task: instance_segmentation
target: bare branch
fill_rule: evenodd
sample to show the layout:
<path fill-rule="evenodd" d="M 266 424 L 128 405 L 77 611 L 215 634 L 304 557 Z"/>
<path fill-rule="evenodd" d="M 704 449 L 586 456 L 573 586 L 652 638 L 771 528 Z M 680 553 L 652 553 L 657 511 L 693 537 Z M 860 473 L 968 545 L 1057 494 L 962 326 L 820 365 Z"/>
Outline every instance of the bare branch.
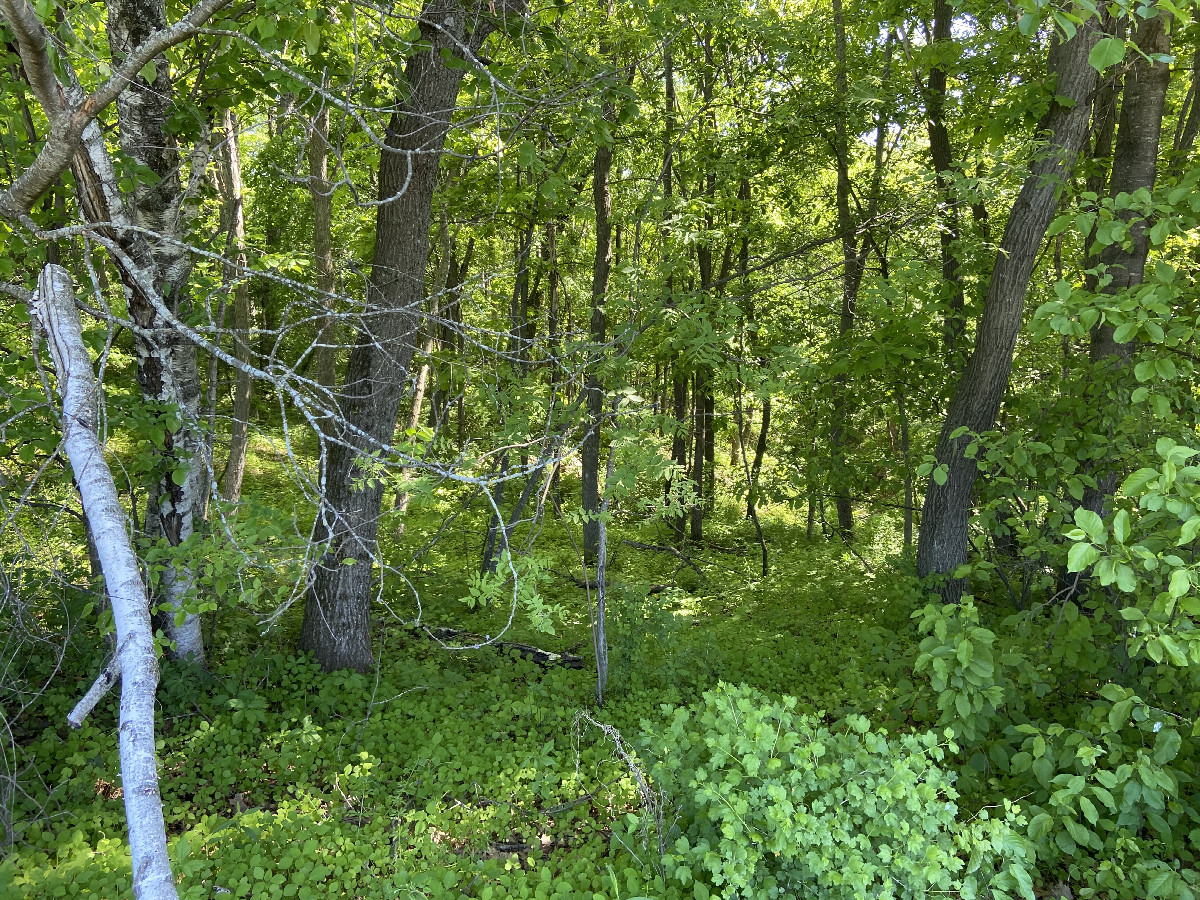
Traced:
<path fill-rule="evenodd" d="M 52 124 L 51 134 L 35 160 L 0 196 L 0 214 L 11 220 L 24 222 L 37 199 L 52 186 L 67 168 L 82 142 L 84 131 L 102 111 L 122 93 L 145 66 L 166 50 L 198 34 L 206 22 L 232 0 L 202 0 L 177 22 L 156 32 L 131 52 L 113 74 L 91 94 L 84 97 L 69 68 L 73 84 L 65 89 L 54 77 L 48 50 L 48 34 L 27 0 L 0 0 L 0 14 L 13 30 L 19 45 L 23 63 L 39 102 Z"/>

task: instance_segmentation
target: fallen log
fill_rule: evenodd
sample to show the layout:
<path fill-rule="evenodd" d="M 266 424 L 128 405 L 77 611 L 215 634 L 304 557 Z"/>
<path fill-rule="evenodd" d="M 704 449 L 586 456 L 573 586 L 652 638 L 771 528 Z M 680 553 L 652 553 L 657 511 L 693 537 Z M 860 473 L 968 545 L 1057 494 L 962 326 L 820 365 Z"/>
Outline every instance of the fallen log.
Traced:
<path fill-rule="evenodd" d="M 518 642 L 492 640 L 486 637 L 447 627 L 421 629 L 429 636 L 450 650 L 460 651 L 477 649 L 486 646 L 502 651 L 514 651 L 524 658 L 535 662 L 544 667 L 561 666 L 576 669 L 584 669 L 584 659 L 580 656 L 565 652 L 561 653 L 545 650 L 532 645 Z M 453 642 L 462 646 L 447 646 L 448 642 Z"/>

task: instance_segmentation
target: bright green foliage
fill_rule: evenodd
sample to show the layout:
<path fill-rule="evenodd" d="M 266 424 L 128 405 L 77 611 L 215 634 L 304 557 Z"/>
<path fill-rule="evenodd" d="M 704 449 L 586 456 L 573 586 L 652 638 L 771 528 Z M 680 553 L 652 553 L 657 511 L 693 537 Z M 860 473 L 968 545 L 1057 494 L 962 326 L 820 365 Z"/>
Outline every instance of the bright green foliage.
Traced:
<path fill-rule="evenodd" d="M 890 735 L 872 729 L 866 717 L 852 714 L 836 729 L 795 711 L 796 699 L 786 696 L 777 702 L 751 687 L 722 685 L 704 694 L 702 704 L 672 711 L 667 729 L 644 736 L 654 781 L 679 802 L 680 833 L 663 863 L 675 879 L 685 885 L 704 877 L 720 897 L 911 898 L 952 890 L 964 897 L 1033 896 L 1027 845 L 1017 829 L 1024 821 L 1007 802 L 1003 818 L 992 818 L 986 809 L 971 822 L 960 821 L 954 777 L 940 766 L 955 746 L 931 733 Z"/>
<path fill-rule="evenodd" d="M 960 605 L 940 607 L 930 604 L 913 618 L 920 616 L 919 631 L 929 635 L 922 640 L 914 667 L 917 674 L 927 674 L 932 688 L 937 694 L 937 707 L 941 712 L 937 725 L 951 727 L 957 736 L 972 742 L 983 736 L 1006 699 L 1006 685 L 993 649 L 996 637 L 992 631 L 979 625 L 979 616 L 971 598 L 966 598 Z"/>

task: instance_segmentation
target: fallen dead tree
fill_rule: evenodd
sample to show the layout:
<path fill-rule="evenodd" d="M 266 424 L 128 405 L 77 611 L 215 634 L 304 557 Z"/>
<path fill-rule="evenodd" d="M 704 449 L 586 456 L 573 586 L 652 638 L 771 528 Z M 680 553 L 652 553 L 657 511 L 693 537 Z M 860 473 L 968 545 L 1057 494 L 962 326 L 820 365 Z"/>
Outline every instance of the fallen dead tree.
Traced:
<path fill-rule="evenodd" d="M 567 652 L 559 653 L 545 650 L 532 645 L 518 642 L 491 640 L 486 637 L 447 627 L 420 630 L 437 641 L 448 649 L 461 651 L 478 649 L 485 646 L 494 648 L 502 652 L 515 651 L 522 657 L 546 667 L 553 666 L 562 666 L 575 669 L 582 669 L 584 665 L 583 657 Z"/>
<path fill-rule="evenodd" d="M 125 514 L 97 435 L 98 387 L 83 337 L 70 274 L 58 265 L 46 265 L 40 276 L 34 302 L 35 320 L 43 329 L 58 378 L 58 391 L 62 399 L 63 445 L 75 476 L 85 515 L 95 540 L 115 624 L 117 642 L 114 657 L 67 719 L 76 729 L 117 679 L 121 680 L 119 743 L 121 774 L 132 861 L 133 895 L 140 900 L 174 900 L 177 896 L 171 871 L 157 773 L 154 728 L 155 695 L 159 672 L 153 640 L 147 591 L 126 529 Z"/>

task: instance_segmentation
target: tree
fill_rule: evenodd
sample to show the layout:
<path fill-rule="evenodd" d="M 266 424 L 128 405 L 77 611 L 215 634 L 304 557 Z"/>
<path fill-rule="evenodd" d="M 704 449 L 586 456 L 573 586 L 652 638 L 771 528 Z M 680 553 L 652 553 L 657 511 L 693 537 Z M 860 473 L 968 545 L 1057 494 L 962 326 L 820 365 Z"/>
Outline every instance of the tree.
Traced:
<path fill-rule="evenodd" d="M 1082 147 L 1089 120 L 1089 101 L 1098 75 L 1089 58 L 1097 33 L 1096 19 L 1088 17 L 1068 39 L 1056 34 L 1051 42 L 1047 69 L 1054 88 L 1050 108 L 1037 128 L 1046 145 L 1038 149 L 1013 207 L 995 261 L 973 351 L 954 392 L 935 452 L 937 466 L 926 490 L 917 555 L 918 574 L 950 576 L 939 588 L 948 602 L 958 599 L 965 582 L 953 574 L 967 558 L 967 529 L 972 491 L 978 469 L 976 460 L 965 453 L 971 436 L 992 428 L 1006 389 L 1029 280 L 1040 247 Z"/>
<path fill-rule="evenodd" d="M 422 40 L 429 48 L 413 54 L 404 67 L 407 94 L 397 104 L 380 157 L 378 200 L 373 260 L 367 295 L 368 308 L 379 311 L 364 323 L 351 353 L 340 393 L 340 414 L 333 428 L 323 480 L 316 539 L 325 550 L 313 573 L 300 639 L 300 649 L 314 652 L 326 669 L 368 669 L 373 663 L 370 635 L 371 585 L 383 491 L 382 481 L 365 477 L 359 463 L 377 448 L 390 447 L 420 325 L 431 225 L 432 205 L 439 164 L 465 68 L 479 65 L 477 53 L 498 23 L 523 15 L 525 6 L 517 0 L 505 5 L 478 2 L 465 7 L 455 0 L 429 0 L 418 21 Z"/>

